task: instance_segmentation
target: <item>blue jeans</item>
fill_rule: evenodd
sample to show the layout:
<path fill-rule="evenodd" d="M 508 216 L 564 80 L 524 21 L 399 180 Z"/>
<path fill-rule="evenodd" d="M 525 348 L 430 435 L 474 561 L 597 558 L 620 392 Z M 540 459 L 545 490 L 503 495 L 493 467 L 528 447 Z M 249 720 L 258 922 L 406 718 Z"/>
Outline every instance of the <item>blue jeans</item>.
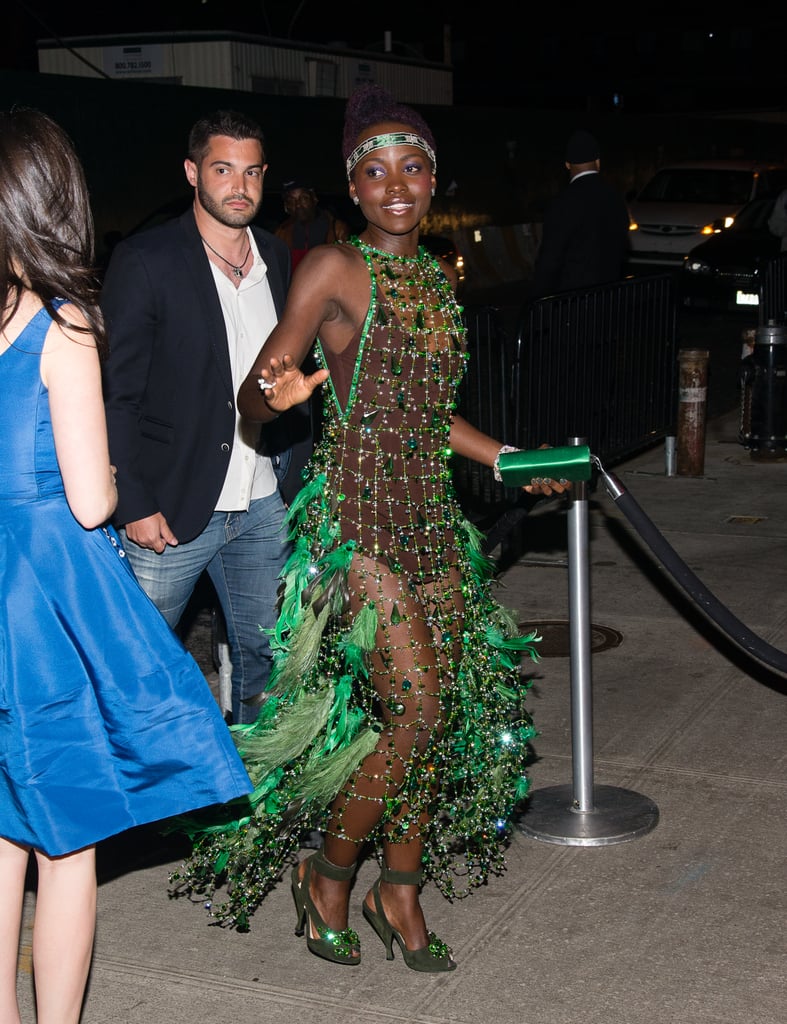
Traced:
<path fill-rule="evenodd" d="M 291 550 L 284 524 L 286 509 L 277 490 L 270 496 L 252 501 L 247 512 L 215 512 L 201 534 L 189 542 L 167 547 L 161 554 L 134 544 L 121 531 L 128 559 L 141 585 L 173 629 L 177 626 L 203 571 L 207 572 L 214 586 L 225 619 L 232 664 L 232 716 L 234 724 L 250 723 L 256 719 L 260 707 L 243 703 L 266 690 L 272 662 L 272 652 L 266 630 L 273 628 L 277 617 L 277 596 L 280 574 Z"/>

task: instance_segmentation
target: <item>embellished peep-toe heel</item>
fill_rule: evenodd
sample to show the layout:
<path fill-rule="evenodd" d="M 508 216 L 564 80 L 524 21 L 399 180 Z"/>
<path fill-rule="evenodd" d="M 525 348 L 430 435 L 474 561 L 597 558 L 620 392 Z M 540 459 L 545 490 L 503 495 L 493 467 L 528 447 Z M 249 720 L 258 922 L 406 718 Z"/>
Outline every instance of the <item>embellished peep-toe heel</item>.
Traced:
<path fill-rule="evenodd" d="M 306 933 L 307 948 L 314 954 L 336 964 L 356 965 L 360 963 L 360 940 L 356 931 L 349 927 L 337 932 L 325 923 L 315 906 L 310 894 L 309 884 L 313 870 L 327 878 L 337 881 L 346 881 L 353 878 L 356 868 L 355 864 L 346 867 L 336 866 L 324 857 L 323 851 L 319 850 L 307 859 L 303 877 L 299 877 L 300 862 L 294 866 L 292 874 L 292 890 L 296 906 L 297 919 L 295 933 L 299 937 Z"/>
<path fill-rule="evenodd" d="M 401 872 L 392 870 L 383 865 L 380 876 L 374 883 L 371 890 L 374 901 L 374 910 L 363 900 L 363 915 L 382 941 L 386 949 L 386 960 L 394 960 L 393 945 L 394 938 L 398 944 L 405 963 L 410 969 L 423 972 L 441 972 L 452 971 L 458 966 L 452 958 L 452 950 L 432 932 L 428 933 L 429 940 L 427 946 L 414 950 L 408 949 L 401 935 L 389 922 L 384 910 L 379 891 L 380 881 L 404 885 L 420 885 L 422 880 L 422 872 Z"/>

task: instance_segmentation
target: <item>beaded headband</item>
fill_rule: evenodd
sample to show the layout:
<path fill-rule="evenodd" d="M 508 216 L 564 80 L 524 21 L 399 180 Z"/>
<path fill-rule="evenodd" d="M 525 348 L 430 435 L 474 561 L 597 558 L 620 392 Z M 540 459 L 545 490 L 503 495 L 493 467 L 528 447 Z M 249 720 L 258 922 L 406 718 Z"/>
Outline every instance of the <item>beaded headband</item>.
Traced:
<path fill-rule="evenodd" d="M 346 161 L 348 181 L 352 171 L 359 161 L 369 153 L 380 148 L 409 144 L 421 149 L 428 155 L 431 165 L 432 173 L 436 173 L 436 161 L 435 152 L 425 139 L 416 133 L 406 132 L 396 132 L 371 136 L 354 149 Z"/>

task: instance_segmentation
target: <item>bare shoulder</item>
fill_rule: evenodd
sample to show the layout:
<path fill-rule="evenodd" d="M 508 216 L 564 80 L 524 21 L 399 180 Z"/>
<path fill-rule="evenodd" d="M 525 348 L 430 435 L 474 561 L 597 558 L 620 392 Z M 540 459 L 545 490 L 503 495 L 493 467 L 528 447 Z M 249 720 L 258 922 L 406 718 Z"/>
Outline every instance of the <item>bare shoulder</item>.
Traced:
<path fill-rule="evenodd" d="M 291 288 L 315 288 L 335 294 L 343 292 L 348 283 L 355 284 L 367 275 L 363 258 L 356 248 L 343 242 L 320 244 L 308 251 L 298 265 L 293 275 Z"/>
<path fill-rule="evenodd" d="M 363 260 L 360 253 L 356 247 L 350 244 L 345 240 L 317 245 L 308 251 L 299 265 L 332 267 L 341 272 L 354 265 L 363 266 Z"/>
<path fill-rule="evenodd" d="M 363 257 L 355 246 L 346 243 L 336 242 L 317 246 L 307 252 L 294 271 L 283 320 L 287 328 L 292 327 L 309 338 L 317 337 L 330 348 L 340 352 L 361 329 L 368 310 L 371 293 L 371 279 Z"/>
<path fill-rule="evenodd" d="M 57 309 L 63 323 L 54 320 L 47 334 L 45 345 L 45 351 L 52 351 L 60 345 L 66 342 L 75 342 L 84 348 L 96 348 L 96 340 L 83 313 L 79 307 L 72 303 L 66 302 Z"/>
<path fill-rule="evenodd" d="M 62 328 L 64 334 L 72 339 L 84 341 L 89 338 L 92 342 L 93 338 L 88 329 L 89 327 L 87 319 L 81 309 L 73 303 L 68 302 L 59 307 L 59 312 L 65 324 Z"/>

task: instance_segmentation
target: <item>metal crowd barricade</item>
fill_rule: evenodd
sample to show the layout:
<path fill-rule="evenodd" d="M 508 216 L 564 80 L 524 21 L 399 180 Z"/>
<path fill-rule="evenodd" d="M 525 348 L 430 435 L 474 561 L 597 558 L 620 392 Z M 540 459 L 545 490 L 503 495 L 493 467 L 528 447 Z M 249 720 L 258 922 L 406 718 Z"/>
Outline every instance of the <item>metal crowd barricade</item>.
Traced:
<path fill-rule="evenodd" d="M 466 307 L 465 314 L 469 360 L 460 395 L 459 412 L 478 429 L 504 443 L 515 444 L 515 410 L 511 399 L 513 346 L 503 324 L 500 310 L 492 306 Z M 454 480 L 468 507 L 476 511 L 497 505 L 506 498 L 506 489 L 495 481 L 491 471 L 470 460 L 455 457 Z"/>
<path fill-rule="evenodd" d="M 514 339 L 507 335 L 499 309 L 492 307 L 466 309 L 470 361 L 458 410 L 476 427 L 506 443 L 523 448 L 565 444 L 568 437 L 585 437 L 594 452 L 610 466 L 674 434 L 678 399 L 677 298 L 673 274 L 635 277 L 587 290 L 559 294 L 524 305 L 520 313 Z M 486 533 L 490 551 L 516 527 L 527 511 L 527 498 L 494 482 L 491 470 L 457 457 L 453 476 L 466 509 Z"/>
<path fill-rule="evenodd" d="M 608 463 L 618 462 L 674 432 L 677 394 L 677 304 L 672 274 L 628 279 L 586 291 L 561 294 L 534 302 L 523 316 L 518 337 L 515 379 L 516 438 L 521 447 L 564 444 L 567 437 L 585 436 L 592 450 Z"/>

